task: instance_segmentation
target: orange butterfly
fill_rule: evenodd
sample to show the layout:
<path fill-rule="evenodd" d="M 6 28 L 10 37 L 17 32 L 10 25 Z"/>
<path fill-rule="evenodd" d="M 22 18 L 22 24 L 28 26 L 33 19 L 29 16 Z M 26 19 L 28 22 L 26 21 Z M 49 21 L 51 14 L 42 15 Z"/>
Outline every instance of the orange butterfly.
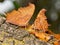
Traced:
<path fill-rule="evenodd" d="M 54 34 L 54 33 L 50 32 L 52 31 L 48 31 L 48 28 L 49 25 L 46 19 L 48 18 L 45 16 L 45 14 L 46 10 L 44 9 L 42 9 L 38 14 L 36 19 L 34 23 L 32 24 L 31 28 L 28 29 L 29 32 L 33 34 L 40 39 L 41 39 L 47 42 L 51 37 L 51 33 L 56 39 L 60 39 L 60 35 L 54 35 Z M 35 9 L 35 5 L 30 3 L 29 2 L 29 6 L 25 7 L 22 7 L 17 10 L 18 11 L 14 10 L 10 13 L 5 14 L 7 15 L 6 18 L 6 22 L 7 22 L 20 26 L 27 26 L 27 25 L 33 14 Z M 57 45 L 59 42 L 57 41 L 53 43 L 55 44 L 53 45 Z M 38 30 L 43 30 L 41 31 L 43 32 L 39 32 Z M 49 32 L 47 33 L 43 31 L 47 31 Z M 37 32 L 36 30 L 37 28 L 38 29 Z M 35 30 L 33 30 L 34 28 Z M 33 28 L 33 29 L 32 30 L 32 28 Z"/>
<path fill-rule="evenodd" d="M 18 11 L 15 10 L 10 13 L 5 14 L 7 15 L 6 18 L 6 22 L 7 22 L 20 26 L 26 26 L 31 18 L 33 14 L 35 9 L 35 5 L 30 3 L 29 2 L 29 6 L 25 7 L 22 7 L 18 9 Z"/>
<path fill-rule="evenodd" d="M 47 19 L 45 15 L 46 10 L 44 9 L 42 9 L 38 14 L 36 19 L 33 25 L 31 26 L 35 29 L 41 30 L 45 30 L 44 31 L 48 29 L 48 25 L 50 24 L 48 24 L 46 19 Z"/>

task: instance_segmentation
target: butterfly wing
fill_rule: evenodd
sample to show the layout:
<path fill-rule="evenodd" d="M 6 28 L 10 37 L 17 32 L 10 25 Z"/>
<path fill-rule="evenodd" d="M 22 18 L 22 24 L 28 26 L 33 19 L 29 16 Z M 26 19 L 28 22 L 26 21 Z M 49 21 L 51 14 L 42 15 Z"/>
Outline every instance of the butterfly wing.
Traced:
<path fill-rule="evenodd" d="M 33 25 L 32 26 L 34 29 L 43 30 L 45 31 L 48 27 L 48 24 L 46 19 L 48 18 L 45 16 L 45 14 L 46 10 L 44 9 L 42 9 L 38 14 L 36 19 Z"/>
<path fill-rule="evenodd" d="M 7 14 L 6 21 L 7 22 L 17 25 L 22 26 L 26 26 L 31 18 L 34 12 L 35 8 L 34 4 L 29 3 L 29 6 L 25 7 L 22 7 L 18 9 L 18 11 L 15 10 L 10 13 Z"/>

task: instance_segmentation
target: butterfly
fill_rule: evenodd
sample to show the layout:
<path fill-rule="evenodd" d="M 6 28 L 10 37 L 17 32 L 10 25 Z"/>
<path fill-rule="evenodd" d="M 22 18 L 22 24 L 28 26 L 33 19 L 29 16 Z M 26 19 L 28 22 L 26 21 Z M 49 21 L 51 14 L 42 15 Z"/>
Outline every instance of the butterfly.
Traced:
<path fill-rule="evenodd" d="M 35 5 L 31 3 L 28 3 L 30 4 L 26 7 L 21 7 L 16 11 L 17 10 L 13 10 L 12 12 L 5 14 L 7 15 L 6 18 L 6 22 L 7 22 L 20 26 L 27 26 L 29 21 L 31 18 L 33 14 L 35 9 Z"/>
<path fill-rule="evenodd" d="M 60 39 L 60 34 L 58 35 L 56 35 L 50 31 L 49 31 L 45 33 L 44 31 L 48 30 L 48 27 L 49 25 L 46 19 L 48 18 L 45 16 L 46 9 L 41 9 L 38 14 L 34 22 L 31 26 L 32 27 L 28 29 L 29 32 L 33 34 L 40 39 L 41 39 L 47 42 L 47 41 L 52 40 L 52 36 L 51 36 L 52 34 L 54 38 L 55 37 L 57 40 L 58 38 L 59 41 L 57 41 L 53 43 L 56 45 L 59 43 L 60 40 L 59 40 Z M 6 14 L 6 22 L 14 24 L 20 26 L 27 26 L 29 21 L 31 18 L 33 14 L 35 9 L 35 5 L 30 3 L 29 2 L 29 6 L 25 7 L 22 7 L 17 10 L 13 10 L 12 12 Z M 44 32 L 39 32 L 38 30 L 42 30 Z M 37 32 L 36 30 L 37 28 Z"/>

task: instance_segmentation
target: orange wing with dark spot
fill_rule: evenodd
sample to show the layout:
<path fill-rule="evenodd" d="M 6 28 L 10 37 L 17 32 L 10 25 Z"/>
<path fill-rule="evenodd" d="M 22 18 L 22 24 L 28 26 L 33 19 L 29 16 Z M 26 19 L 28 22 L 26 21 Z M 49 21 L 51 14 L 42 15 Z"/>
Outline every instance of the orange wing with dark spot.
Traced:
<path fill-rule="evenodd" d="M 30 3 L 29 2 L 29 6 L 25 7 L 22 7 L 17 10 L 18 11 L 15 10 L 10 13 L 7 13 L 6 22 L 7 22 L 17 25 L 22 26 L 26 26 L 31 18 L 33 14 L 35 9 L 35 5 Z"/>
<path fill-rule="evenodd" d="M 42 9 L 38 14 L 36 19 L 33 25 L 31 26 L 35 29 L 42 30 L 46 31 L 44 30 L 47 30 L 48 26 L 47 20 L 45 19 L 47 19 L 45 15 L 46 10 L 44 9 Z"/>

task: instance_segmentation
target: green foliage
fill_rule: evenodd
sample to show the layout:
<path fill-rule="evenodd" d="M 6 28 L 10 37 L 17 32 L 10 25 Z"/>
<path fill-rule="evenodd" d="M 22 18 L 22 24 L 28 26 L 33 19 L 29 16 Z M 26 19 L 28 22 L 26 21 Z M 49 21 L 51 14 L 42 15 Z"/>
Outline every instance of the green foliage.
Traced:
<path fill-rule="evenodd" d="M 18 3 L 15 1 L 13 2 L 16 10 L 20 7 Z"/>
<path fill-rule="evenodd" d="M 1 2 L 5 0 L 0 0 L 0 2 Z"/>
<path fill-rule="evenodd" d="M 7 17 L 3 14 L 0 14 L 0 16 L 5 17 Z"/>

